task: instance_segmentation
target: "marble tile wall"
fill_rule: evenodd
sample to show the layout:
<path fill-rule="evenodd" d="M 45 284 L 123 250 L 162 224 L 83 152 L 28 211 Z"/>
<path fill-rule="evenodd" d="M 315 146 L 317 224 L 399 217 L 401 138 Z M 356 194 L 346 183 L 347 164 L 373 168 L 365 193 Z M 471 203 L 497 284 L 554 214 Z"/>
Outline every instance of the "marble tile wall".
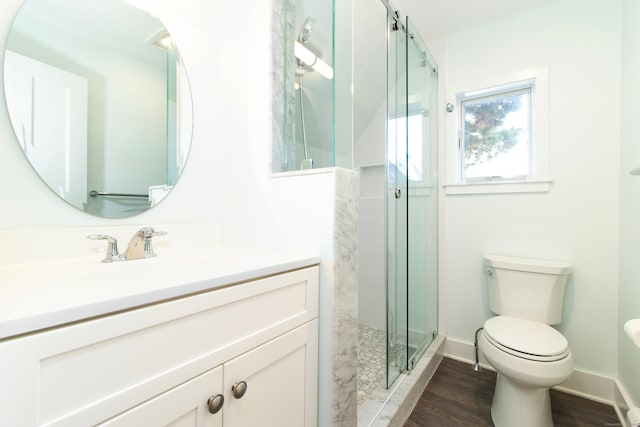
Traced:
<path fill-rule="evenodd" d="M 335 200 L 334 245 L 335 261 L 334 315 L 333 342 L 334 347 L 333 358 L 333 426 L 353 427 L 357 424 L 357 350 L 358 250 L 358 238 L 359 176 L 357 172 L 340 168 L 335 168 Z"/>

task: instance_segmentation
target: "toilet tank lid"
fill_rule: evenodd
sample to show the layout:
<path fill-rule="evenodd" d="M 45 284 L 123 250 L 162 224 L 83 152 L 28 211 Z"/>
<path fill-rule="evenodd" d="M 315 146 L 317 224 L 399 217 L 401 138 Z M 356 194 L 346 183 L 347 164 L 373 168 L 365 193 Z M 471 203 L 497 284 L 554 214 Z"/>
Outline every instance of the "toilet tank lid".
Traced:
<path fill-rule="evenodd" d="M 547 260 L 524 258 L 514 257 L 499 255 L 484 255 L 484 260 L 486 265 L 492 267 L 512 270 L 561 275 L 571 273 L 572 269 L 571 265 L 565 262 Z"/>

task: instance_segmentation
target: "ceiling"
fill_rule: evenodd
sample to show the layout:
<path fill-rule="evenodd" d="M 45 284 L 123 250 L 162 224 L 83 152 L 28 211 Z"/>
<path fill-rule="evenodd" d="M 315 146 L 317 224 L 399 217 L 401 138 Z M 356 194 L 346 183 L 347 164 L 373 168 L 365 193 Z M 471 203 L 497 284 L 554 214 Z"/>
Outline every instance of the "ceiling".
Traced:
<path fill-rule="evenodd" d="M 354 40 L 354 69 L 356 85 L 355 110 L 355 122 L 354 131 L 356 139 L 360 136 L 385 100 L 386 73 L 386 12 L 382 2 L 386 0 L 354 0 L 353 34 Z M 427 41 L 476 25 L 525 11 L 556 0 L 387 0 L 399 10 L 402 17 L 409 16 L 422 39 Z"/>
<path fill-rule="evenodd" d="M 403 16 L 407 15 L 414 23 L 423 39 L 427 41 L 431 39 L 475 25 L 507 16 L 543 5 L 555 0 L 396 0 L 392 2 L 400 11 Z"/>

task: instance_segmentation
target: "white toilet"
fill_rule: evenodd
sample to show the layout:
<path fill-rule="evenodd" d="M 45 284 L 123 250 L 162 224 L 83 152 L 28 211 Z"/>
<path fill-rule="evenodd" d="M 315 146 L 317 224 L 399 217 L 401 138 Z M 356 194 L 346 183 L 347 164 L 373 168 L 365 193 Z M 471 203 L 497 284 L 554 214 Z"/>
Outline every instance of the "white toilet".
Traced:
<path fill-rule="evenodd" d="M 558 262 L 491 255 L 484 255 L 484 261 L 488 274 L 489 308 L 498 315 L 487 320 L 478 341 L 479 349 L 498 373 L 491 410 L 492 419 L 495 427 L 542 427 L 553 426 L 550 404 L 549 389 L 567 380 L 573 369 L 573 360 L 566 338 L 550 325 L 560 324 L 561 320 L 566 281 L 571 269 L 569 264 Z"/>

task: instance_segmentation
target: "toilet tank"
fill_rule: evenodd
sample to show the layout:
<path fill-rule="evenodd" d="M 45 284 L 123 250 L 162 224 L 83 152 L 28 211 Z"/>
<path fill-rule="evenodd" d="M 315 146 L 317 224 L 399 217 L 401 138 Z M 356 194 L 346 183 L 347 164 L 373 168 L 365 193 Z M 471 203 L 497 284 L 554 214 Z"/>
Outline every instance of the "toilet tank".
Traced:
<path fill-rule="evenodd" d="M 570 264 L 562 262 L 495 255 L 484 255 L 484 263 L 487 270 L 490 310 L 496 314 L 526 319 L 552 325 L 559 324 L 561 320 L 567 278 L 572 269 Z"/>

